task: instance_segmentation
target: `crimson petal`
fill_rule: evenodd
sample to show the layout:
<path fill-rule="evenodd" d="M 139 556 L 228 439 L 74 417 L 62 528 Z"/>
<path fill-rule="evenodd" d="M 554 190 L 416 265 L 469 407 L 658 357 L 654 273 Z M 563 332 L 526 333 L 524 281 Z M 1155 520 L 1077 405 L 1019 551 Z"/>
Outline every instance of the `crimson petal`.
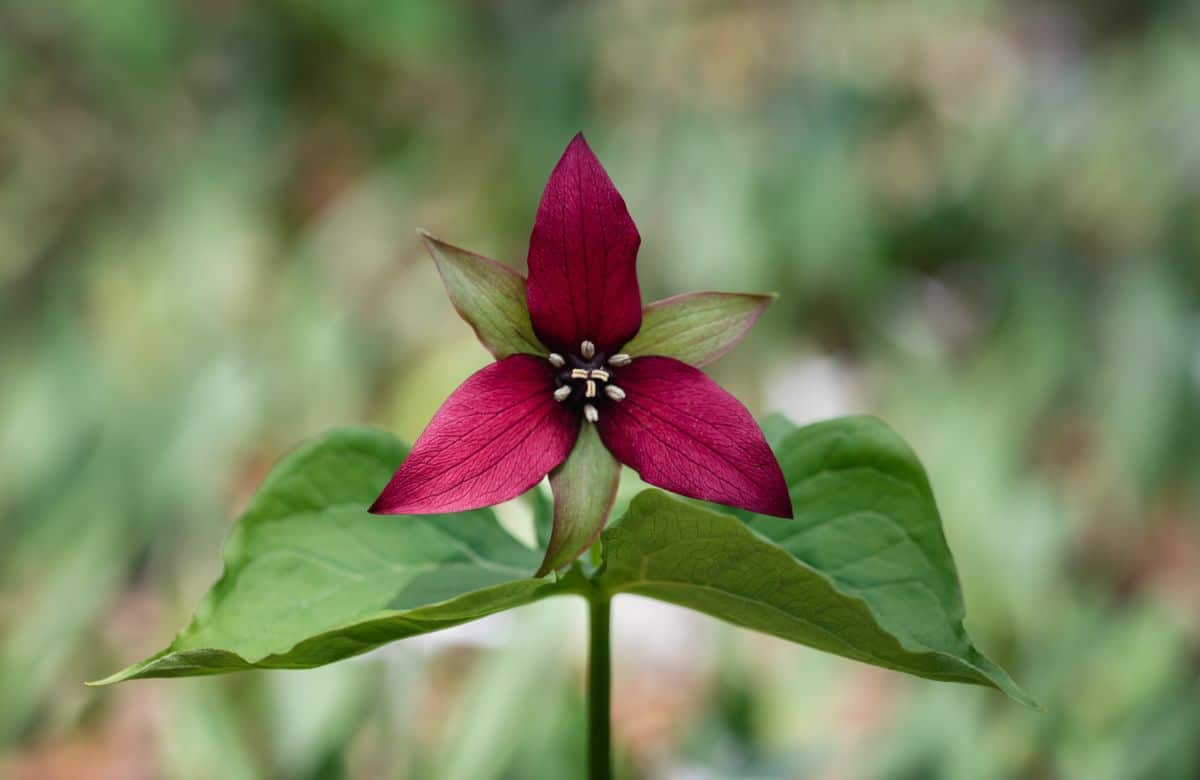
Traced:
<path fill-rule="evenodd" d="M 379 514 L 423 514 L 465 511 L 510 500 L 532 487 L 569 455 L 579 430 L 579 415 L 553 400 L 552 366 L 543 359 L 527 355 L 514 355 L 492 364 L 472 375 L 450 395 L 416 442 L 408 456 L 369 511 Z"/>
<path fill-rule="evenodd" d="M 793 516 L 788 489 L 777 461 L 750 413 L 735 399 L 702 372 L 678 360 L 660 355 L 636 359 L 613 378 L 627 394 L 623 402 L 606 404 L 597 425 L 605 445 L 622 462 L 637 471 L 644 481 L 681 495 L 781 517 Z"/>
<path fill-rule="evenodd" d="M 531 237 L 528 258 L 527 302 L 535 332 L 541 341 L 557 352 L 576 352 L 583 340 L 590 340 L 602 351 L 610 354 L 635 335 L 640 327 L 642 306 L 635 266 L 640 237 L 622 198 L 580 133 L 571 142 L 551 174 L 540 201 Z"/>

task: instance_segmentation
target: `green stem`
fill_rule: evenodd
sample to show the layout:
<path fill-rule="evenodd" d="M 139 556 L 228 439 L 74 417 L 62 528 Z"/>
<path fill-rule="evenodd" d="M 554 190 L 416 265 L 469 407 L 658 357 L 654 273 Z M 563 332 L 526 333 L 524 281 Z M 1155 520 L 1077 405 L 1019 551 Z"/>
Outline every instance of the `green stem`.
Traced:
<path fill-rule="evenodd" d="M 589 645 L 587 701 L 588 705 L 588 752 L 589 780 L 610 780 L 612 775 L 611 764 L 610 711 L 611 683 L 610 622 L 611 596 L 592 593 L 587 599 L 589 606 Z"/>

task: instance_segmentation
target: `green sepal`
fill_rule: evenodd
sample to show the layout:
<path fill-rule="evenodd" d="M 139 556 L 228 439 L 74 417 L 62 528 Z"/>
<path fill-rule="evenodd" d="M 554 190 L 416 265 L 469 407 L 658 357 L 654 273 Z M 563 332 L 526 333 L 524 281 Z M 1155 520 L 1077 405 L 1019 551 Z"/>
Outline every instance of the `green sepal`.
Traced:
<path fill-rule="evenodd" d="M 653 355 L 671 357 L 699 367 L 717 360 L 733 348 L 746 334 L 777 295 L 767 295 L 714 292 L 697 292 L 672 297 L 651 303 L 643 311 L 642 325 L 637 335 L 623 347 L 622 351 L 634 356 Z"/>
<path fill-rule="evenodd" d="M 553 525 L 544 560 L 535 576 L 541 577 L 570 563 L 591 546 L 604 527 L 617 493 L 620 475 L 620 465 L 603 444 L 593 424 L 585 423 L 568 458 L 550 474 L 550 483 L 554 499 Z"/>
<path fill-rule="evenodd" d="M 498 360 L 517 353 L 544 355 L 548 352 L 533 332 L 525 295 L 525 279 L 519 273 L 498 262 L 444 242 L 423 231 L 419 232 L 436 265 L 452 304 L 461 317 L 471 326 L 480 341 Z"/>

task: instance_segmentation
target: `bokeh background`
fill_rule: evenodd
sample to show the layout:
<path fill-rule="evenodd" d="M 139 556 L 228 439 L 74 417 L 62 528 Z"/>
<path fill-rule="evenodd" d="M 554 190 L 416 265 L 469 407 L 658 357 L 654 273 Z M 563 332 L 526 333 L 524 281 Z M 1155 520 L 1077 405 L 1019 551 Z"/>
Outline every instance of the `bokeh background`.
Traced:
<path fill-rule="evenodd" d="M 521 267 L 539 191 L 568 138 L 582 128 L 623 192 L 644 237 L 640 266 L 647 300 L 693 289 L 778 290 L 782 296 L 739 350 L 710 369 L 759 415 L 780 410 L 799 422 L 863 410 L 883 416 L 916 447 L 930 473 L 965 587 L 969 631 L 1046 709 L 1030 712 L 991 691 L 908 678 L 745 632 L 669 607 L 626 597 L 616 603 L 615 733 L 626 778 L 1192 778 L 1200 769 L 1200 10 L 1191 0 L 811 2 L 444 2 L 440 0 L 6 0 L 0 21 L 0 776 L 19 778 L 568 778 L 582 768 L 583 604 L 559 599 L 315 671 L 135 683 L 97 691 L 81 686 L 165 645 L 218 574 L 220 542 L 270 464 L 298 441 L 335 426 L 372 423 L 413 439 L 446 393 L 488 358 L 446 302 L 415 227 Z"/>

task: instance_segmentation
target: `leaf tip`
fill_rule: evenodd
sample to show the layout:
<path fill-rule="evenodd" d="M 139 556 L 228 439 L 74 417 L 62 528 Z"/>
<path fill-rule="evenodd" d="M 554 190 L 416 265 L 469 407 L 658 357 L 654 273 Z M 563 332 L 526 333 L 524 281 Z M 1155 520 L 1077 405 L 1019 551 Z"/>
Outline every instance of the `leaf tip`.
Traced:
<path fill-rule="evenodd" d="M 1002 687 L 998 685 L 995 687 L 1017 703 L 1031 710 L 1041 713 L 1046 713 L 1047 711 L 1039 702 L 1031 697 L 1010 678 L 1006 681 L 1008 684 Z"/>
<path fill-rule="evenodd" d="M 106 677 L 92 680 L 86 680 L 82 683 L 87 687 L 94 688 L 106 687 L 123 681 L 129 678 L 129 668 L 121 670 Z"/>

